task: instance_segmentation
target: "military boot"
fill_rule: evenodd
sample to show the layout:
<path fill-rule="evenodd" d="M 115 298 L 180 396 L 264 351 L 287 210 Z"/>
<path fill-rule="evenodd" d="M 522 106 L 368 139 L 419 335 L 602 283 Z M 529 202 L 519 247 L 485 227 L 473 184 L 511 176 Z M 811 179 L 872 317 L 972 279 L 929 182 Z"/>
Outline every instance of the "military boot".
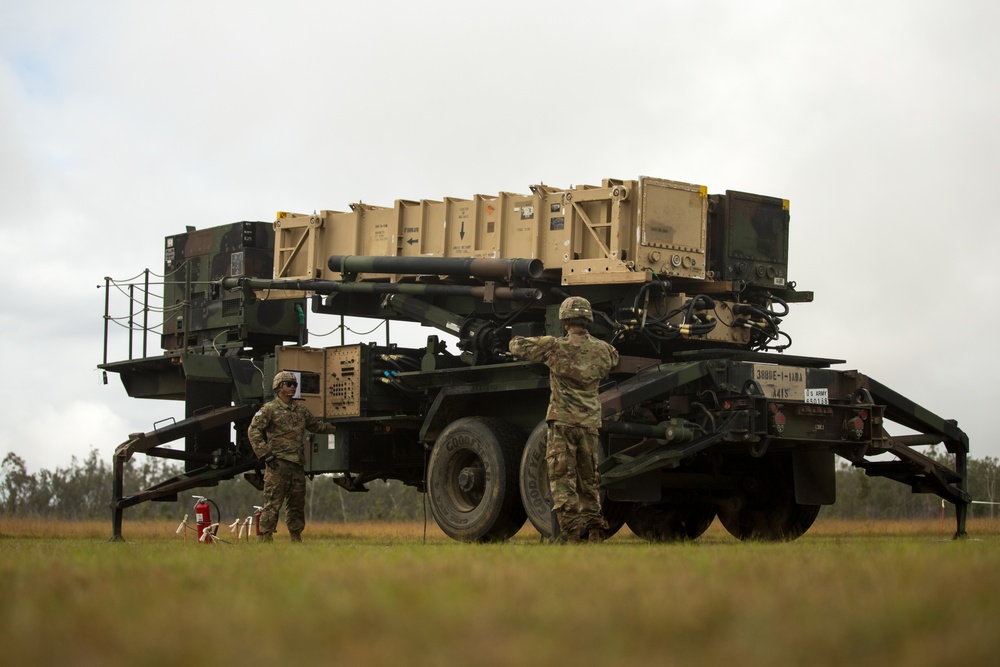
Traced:
<path fill-rule="evenodd" d="M 555 512 L 550 510 L 550 522 L 551 532 L 548 542 L 554 544 L 565 544 L 567 540 L 566 535 L 562 532 Z"/>
<path fill-rule="evenodd" d="M 604 530 L 600 528 L 592 528 L 588 530 L 587 541 L 589 543 L 599 543 L 604 542 L 607 538 L 606 534 Z"/>
<path fill-rule="evenodd" d="M 268 543 L 273 541 L 273 533 L 263 533 L 256 536 L 256 541 L 260 543 Z"/>
<path fill-rule="evenodd" d="M 302 531 L 290 531 L 290 538 L 291 542 L 302 543 Z"/>

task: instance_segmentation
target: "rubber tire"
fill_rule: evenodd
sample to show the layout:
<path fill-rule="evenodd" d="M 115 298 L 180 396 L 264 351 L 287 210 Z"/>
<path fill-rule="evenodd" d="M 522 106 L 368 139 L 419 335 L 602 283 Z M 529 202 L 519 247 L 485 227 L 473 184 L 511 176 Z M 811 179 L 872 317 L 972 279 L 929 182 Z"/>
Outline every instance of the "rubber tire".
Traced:
<path fill-rule="evenodd" d="M 521 499 L 529 520 L 538 532 L 547 540 L 552 534 L 551 514 L 552 504 L 551 492 L 549 488 L 545 455 L 547 435 L 547 423 L 541 422 L 533 430 L 525 444 L 520 463 L 519 483 Z M 617 533 L 625 523 L 625 517 L 630 504 L 608 500 L 602 491 L 602 512 L 609 526 L 605 537 L 610 537 Z"/>
<path fill-rule="evenodd" d="M 625 523 L 636 536 L 652 542 L 677 542 L 697 539 L 709 528 L 716 516 L 716 509 L 714 505 L 706 503 L 665 503 L 637 504 L 631 507 L 625 519 Z"/>
<path fill-rule="evenodd" d="M 492 542 L 505 541 L 518 532 L 525 522 L 526 515 L 518 490 L 518 468 L 523 442 L 523 433 L 509 424 L 497 419 L 482 417 L 465 417 L 457 420 L 446 427 L 435 442 L 428 464 L 428 495 L 431 512 L 442 531 L 453 539 L 469 542 Z M 482 472 L 482 489 L 472 493 L 463 490 L 459 483 L 459 473 L 466 467 L 476 468 Z"/>

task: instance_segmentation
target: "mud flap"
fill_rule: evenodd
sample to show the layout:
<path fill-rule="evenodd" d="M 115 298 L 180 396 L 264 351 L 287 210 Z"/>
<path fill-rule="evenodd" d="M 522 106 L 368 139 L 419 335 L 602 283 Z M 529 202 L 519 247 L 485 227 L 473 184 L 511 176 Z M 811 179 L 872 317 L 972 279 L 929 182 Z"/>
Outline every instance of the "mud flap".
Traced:
<path fill-rule="evenodd" d="M 815 451 L 793 452 L 793 473 L 795 496 L 796 503 L 803 505 L 826 505 L 835 504 L 836 497 L 835 454 L 831 452 Z"/>

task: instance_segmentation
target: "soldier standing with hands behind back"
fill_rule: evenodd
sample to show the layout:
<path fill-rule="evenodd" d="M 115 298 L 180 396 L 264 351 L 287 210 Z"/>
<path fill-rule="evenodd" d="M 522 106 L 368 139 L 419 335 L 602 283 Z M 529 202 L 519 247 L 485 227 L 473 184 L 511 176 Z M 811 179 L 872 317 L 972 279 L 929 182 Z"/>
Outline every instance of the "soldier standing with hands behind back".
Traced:
<path fill-rule="evenodd" d="M 550 400 L 546 417 L 547 425 L 546 463 L 554 511 L 561 532 L 567 542 L 578 543 L 585 534 L 590 542 L 603 541 L 608 525 L 602 514 L 599 493 L 598 452 L 598 430 L 601 425 L 601 414 L 598 393 L 599 383 L 619 361 L 618 351 L 607 343 L 591 336 L 585 326 L 594 319 L 591 304 L 583 297 L 569 297 L 560 305 L 559 318 L 566 332 L 565 336 L 514 337 L 509 344 L 510 354 L 520 358 L 544 363 L 550 368 Z"/>
<path fill-rule="evenodd" d="M 275 398 L 260 409 L 253 418 L 248 430 L 248 435 L 254 451 L 260 461 L 264 476 L 264 507 L 261 513 L 259 541 L 270 542 L 276 529 L 281 504 L 286 502 L 286 523 L 292 542 L 301 542 L 301 535 L 305 525 L 304 511 L 305 501 L 304 448 L 308 431 L 315 433 L 335 433 L 335 427 L 313 416 L 306 407 L 293 401 L 298 386 L 296 376 L 287 370 L 276 374 L 272 382 Z"/>

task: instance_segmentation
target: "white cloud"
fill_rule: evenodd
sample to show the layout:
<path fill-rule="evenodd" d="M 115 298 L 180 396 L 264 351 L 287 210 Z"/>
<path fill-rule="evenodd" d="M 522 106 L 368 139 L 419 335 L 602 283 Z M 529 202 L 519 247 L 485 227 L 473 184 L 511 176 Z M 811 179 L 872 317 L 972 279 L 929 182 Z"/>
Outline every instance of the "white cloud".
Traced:
<path fill-rule="evenodd" d="M 14 400 L 12 406 L 20 419 L 13 419 L 0 426 L 4 453 L 12 451 L 25 461 L 30 470 L 66 468 L 74 455 L 82 461 L 93 448 L 110 464 L 115 445 L 124 440 L 126 423 L 106 402 L 94 400 L 75 400 L 65 405 L 25 400 Z"/>

